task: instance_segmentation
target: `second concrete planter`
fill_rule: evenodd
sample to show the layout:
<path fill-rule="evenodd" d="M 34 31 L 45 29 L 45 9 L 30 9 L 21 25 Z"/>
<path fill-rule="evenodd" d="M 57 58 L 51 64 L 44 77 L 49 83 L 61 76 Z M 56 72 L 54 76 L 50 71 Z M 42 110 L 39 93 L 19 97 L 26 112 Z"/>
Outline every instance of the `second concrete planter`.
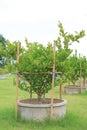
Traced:
<path fill-rule="evenodd" d="M 67 94 L 78 94 L 82 92 L 82 93 L 86 91 L 86 88 L 84 87 L 80 88 L 82 87 L 71 85 L 67 86 L 64 87 L 64 92 Z"/>

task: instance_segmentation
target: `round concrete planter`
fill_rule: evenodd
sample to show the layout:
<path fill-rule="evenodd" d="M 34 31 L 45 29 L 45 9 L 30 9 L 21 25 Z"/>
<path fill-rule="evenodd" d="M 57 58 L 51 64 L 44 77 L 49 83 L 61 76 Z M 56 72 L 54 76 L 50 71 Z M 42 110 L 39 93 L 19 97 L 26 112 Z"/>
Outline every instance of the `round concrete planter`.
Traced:
<path fill-rule="evenodd" d="M 49 118 L 50 116 L 51 104 L 34 104 L 24 103 L 25 100 L 25 103 L 27 99 L 22 100 L 18 101 L 18 105 L 19 113 L 21 117 L 21 118 L 28 119 L 38 120 L 42 120 L 46 118 Z M 56 102 L 57 103 L 53 103 L 53 119 L 57 119 L 61 117 L 65 117 L 64 116 L 66 112 L 66 105 L 67 101 L 63 99 L 57 99 L 58 101 L 58 103 Z"/>
<path fill-rule="evenodd" d="M 64 92 L 67 94 L 78 94 L 82 92 L 83 93 L 87 90 L 86 89 L 85 87 L 82 87 L 82 91 L 81 92 L 81 88 L 79 86 L 75 86 L 71 85 L 69 86 L 65 86 L 64 88 Z"/>

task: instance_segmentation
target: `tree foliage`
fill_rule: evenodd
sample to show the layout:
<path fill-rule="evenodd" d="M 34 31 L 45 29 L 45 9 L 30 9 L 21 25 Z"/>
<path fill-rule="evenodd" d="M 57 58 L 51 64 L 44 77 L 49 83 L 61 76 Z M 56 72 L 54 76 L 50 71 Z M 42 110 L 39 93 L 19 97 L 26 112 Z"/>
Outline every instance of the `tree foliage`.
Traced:
<path fill-rule="evenodd" d="M 24 55 L 20 56 L 19 71 L 22 72 L 32 72 L 30 73 L 35 72 L 39 74 L 23 74 L 24 78 L 29 82 L 30 86 L 32 86 L 32 90 L 37 93 L 38 97 L 40 97 L 44 94 L 48 92 L 51 88 L 51 86 L 52 74 L 41 74 L 41 72 L 52 72 L 53 58 L 53 53 L 52 44 L 49 43 L 47 46 L 48 47 L 45 47 L 41 44 L 34 42 L 36 43 L 32 43 L 34 44 L 28 42 L 27 44 L 28 48 L 26 52 L 25 51 Z"/>
<path fill-rule="evenodd" d="M 51 88 L 52 73 L 53 61 L 53 48 L 51 43 L 48 43 L 47 46 L 43 46 L 43 45 L 36 42 L 33 43 L 29 42 L 28 43 L 27 37 L 25 40 L 27 49 L 26 49 L 25 53 L 23 53 L 20 57 L 20 62 L 18 65 L 18 67 L 20 72 L 19 74 L 30 84 L 25 85 L 22 87 L 21 88 L 27 91 L 29 91 L 30 90 L 25 88 L 28 87 L 32 87 L 32 90 L 38 95 L 38 99 L 40 99 L 41 98 L 43 94 L 47 93 Z M 75 68 L 75 71 L 70 68 L 67 68 L 68 63 L 70 66 L 74 61 L 73 65 L 74 67 L 74 63 L 75 65 L 77 61 L 76 57 L 72 57 L 70 60 L 68 59 L 71 53 L 72 53 L 72 49 L 70 49 L 70 45 L 74 42 L 79 42 L 79 39 L 83 37 L 85 34 L 85 32 L 83 30 L 79 32 L 75 32 L 75 34 L 73 34 L 66 32 L 65 31 L 61 22 L 59 22 L 58 27 L 59 27 L 59 31 L 58 38 L 55 40 L 54 41 L 56 45 L 56 69 L 55 71 L 59 72 L 61 71 L 63 75 L 62 75 L 59 77 L 60 79 L 57 78 L 61 85 L 64 81 L 65 79 L 65 75 L 68 79 L 68 73 L 70 79 L 70 74 L 74 73 L 73 74 L 73 77 L 75 73 L 73 72 L 78 71 L 78 70 L 79 69 Z M 24 74 L 21 72 L 34 72 L 34 74 Z M 41 74 L 41 72 L 50 72 L 50 74 Z M 70 69 L 70 72 L 66 70 L 69 69 Z M 35 74 L 35 72 L 37 73 L 39 74 Z M 75 80 L 77 78 L 76 76 Z M 65 66 L 67 67 L 64 67 Z"/>
<path fill-rule="evenodd" d="M 81 72 L 81 77 L 84 79 L 86 79 L 87 75 L 87 58 L 84 56 L 79 56 L 79 69 Z M 79 71 L 79 73 L 80 73 L 80 72 Z"/>
<path fill-rule="evenodd" d="M 79 66 L 79 60 L 77 56 L 75 55 L 71 56 L 65 61 L 65 66 L 64 66 L 66 77 L 69 81 L 71 81 L 75 86 L 75 82 L 79 79 L 80 74 L 79 76 L 80 69 L 79 71 L 80 66 L 79 68 L 80 64 Z"/>
<path fill-rule="evenodd" d="M 0 67 L 4 67 L 4 66 L 6 62 L 5 53 L 6 45 L 6 41 L 4 37 L 2 36 L 4 35 L 0 35 Z"/>
<path fill-rule="evenodd" d="M 73 34 L 70 33 L 65 31 L 63 26 L 61 22 L 59 22 L 58 25 L 59 31 L 58 38 L 55 40 L 53 41 L 55 42 L 57 47 L 56 56 L 56 67 L 57 71 L 61 71 L 63 73 L 63 77 L 65 77 L 64 73 L 65 74 L 66 73 L 65 70 L 65 65 L 67 69 L 68 69 L 67 65 L 70 63 L 66 63 L 69 61 L 67 60 L 73 51 L 70 47 L 74 42 L 80 42 L 80 38 L 81 38 L 85 36 L 85 32 L 86 31 L 82 30 L 79 32 L 74 31 L 76 32 Z M 64 79 L 63 80 L 64 82 Z"/>

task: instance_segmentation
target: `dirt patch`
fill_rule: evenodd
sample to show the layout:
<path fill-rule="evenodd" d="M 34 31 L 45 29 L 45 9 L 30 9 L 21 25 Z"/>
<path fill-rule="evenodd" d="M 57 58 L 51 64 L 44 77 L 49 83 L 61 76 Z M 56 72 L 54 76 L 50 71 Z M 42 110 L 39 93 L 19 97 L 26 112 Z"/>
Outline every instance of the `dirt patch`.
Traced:
<path fill-rule="evenodd" d="M 20 101 L 21 103 L 32 104 L 50 104 L 51 103 L 51 99 L 50 98 L 46 98 L 46 99 L 43 100 L 43 99 L 40 101 L 37 100 L 39 99 L 25 99 Z M 55 99 L 54 98 L 53 103 L 60 103 L 64 101 L 60 99 L 59 99 Z"/>

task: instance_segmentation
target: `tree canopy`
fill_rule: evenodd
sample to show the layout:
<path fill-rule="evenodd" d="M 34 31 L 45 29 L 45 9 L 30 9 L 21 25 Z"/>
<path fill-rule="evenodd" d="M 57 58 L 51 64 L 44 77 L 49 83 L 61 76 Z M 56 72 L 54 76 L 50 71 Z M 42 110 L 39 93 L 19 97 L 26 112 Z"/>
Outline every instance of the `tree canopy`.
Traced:
<path fill-rule="evenodd" d="M 86 65 L 86 60 L 85 58 L 79 59 L 75 56 L 77 55 L 71 56 L 73 57 L 70 56 L 73 51 L 70 47 L 74 42 L 80 42 L 80 38 L 84 37 L 85 36 L 85 32 L 86 31 L 82 30 L 78 32 L 75 31 L 74 34 L 72 34 L 68 32 L 65 31 L 63 26 L 61 22 L 59 22 L 58 25 L 59 30 L 58 37 L 54 42 L 56 46 L 56 67 L 55 72 L 51 72 L 53 71 L 53 44 L 49 42 L 46 47 L 42 44 L 37 42 L 32 42 L 34 43 L 29 42 L 27 38 L 25 40 L 26 45 L 26 49 L 23 48 L 20 41 L 15 41 L 11 43 L 9 40 L 5 40 L 3 36 L 1 36 L 0 45 L 0 60 L 4 59 L 9 67 L 11 69 L 11 66 L 14 66 L 14 64 L 16 60 L 16 51 L 17 45 L 19 42 L 20 50 L 20 55 L 19 53 L 20 58 L 20 62 L 15 64 L 19 70 L 19 74 L 23 79 L 27 81 L 23 84 L 19 85 L 19 87 L 23 90 L 30 92 L 31 87 L 33 92 L 34 91 L 38 96 L 38 99 L 41 99 L 42 95 L 46 94 L 51 88 L 51 84 L 52 78 L 53 73 L 58 72 L 62 72 L 62 75 L 58 78 L 57 74 L 55 77 L 57 76 L 56 80 L 61 84 L 64 82 L 65 78 L 72 80 L 73 84 L 78 78 L 79 72 L 79 65 L 80 61 L 83 67 L 84 69 Z M 35 74 L 27 74 L 22 72 L 34 72 Z M 41 72 L 49 72 L 49 74 L 41 74 Z M 85 78 L 86 74 L 84 71 L 84 76 Z M 85 69 L 82 70 L 85 71 Z M 37 72 L 39 74 L 36 74 Z M 13 70 L 9 70 L 11 71 Z M 73 81 L 72 79 L 73 77 Z"/>
<path fill-rule="evenodd" d="M 42 44 L 36 42 L 32 43 L 27 41 L 29 40 L 25 39 L 27 48 L 24 54 L 20 56 L 20 61 L 18 65 L 21 77 L 22 75 L 23 77 L 23 78 L 29 82 L 29 84 L 21 86 L 21 88 L 29 92 L 29 86 L 31 86 L 33 91 L 38 95 L 38 98 L 41 98 L 42 95 L 48 92 L 51 88 L 52 75 L 53 65 L 53 47 L 52 43 L 48 43 L 47 46 L 45 46 Z M 60 72 L 60 70 L 63 74 L 68 73 L 64 67 L 64 65 L 67 65 L 68 59 L 73 50 L 68 47 L 74 42 L 79 42 L 79 39 L 85 36 L 85 32 L 82 30 L 79 32 L 75 32 L 75 34 L 71 34 L 65 31 L 61 22 L 58 23 L 59 31 L 58 38 L 55 40 L 54 41 L 56 45 L 56 68 L 55 72 Z M 39 74 L 23 74 L 21 75 L 22 72 L 36 72 Z M 60 77 L 63 79 L 62 81 L 57 79 L 57 80 L 61 82 L 61 83 L 64 82 L 64 79 L 65 75 Z M 50 72 L 50 74 L 42 74 L 39 72 Z M 28 86 L 28 89 L 25 88 L 27 88 Z"/>

